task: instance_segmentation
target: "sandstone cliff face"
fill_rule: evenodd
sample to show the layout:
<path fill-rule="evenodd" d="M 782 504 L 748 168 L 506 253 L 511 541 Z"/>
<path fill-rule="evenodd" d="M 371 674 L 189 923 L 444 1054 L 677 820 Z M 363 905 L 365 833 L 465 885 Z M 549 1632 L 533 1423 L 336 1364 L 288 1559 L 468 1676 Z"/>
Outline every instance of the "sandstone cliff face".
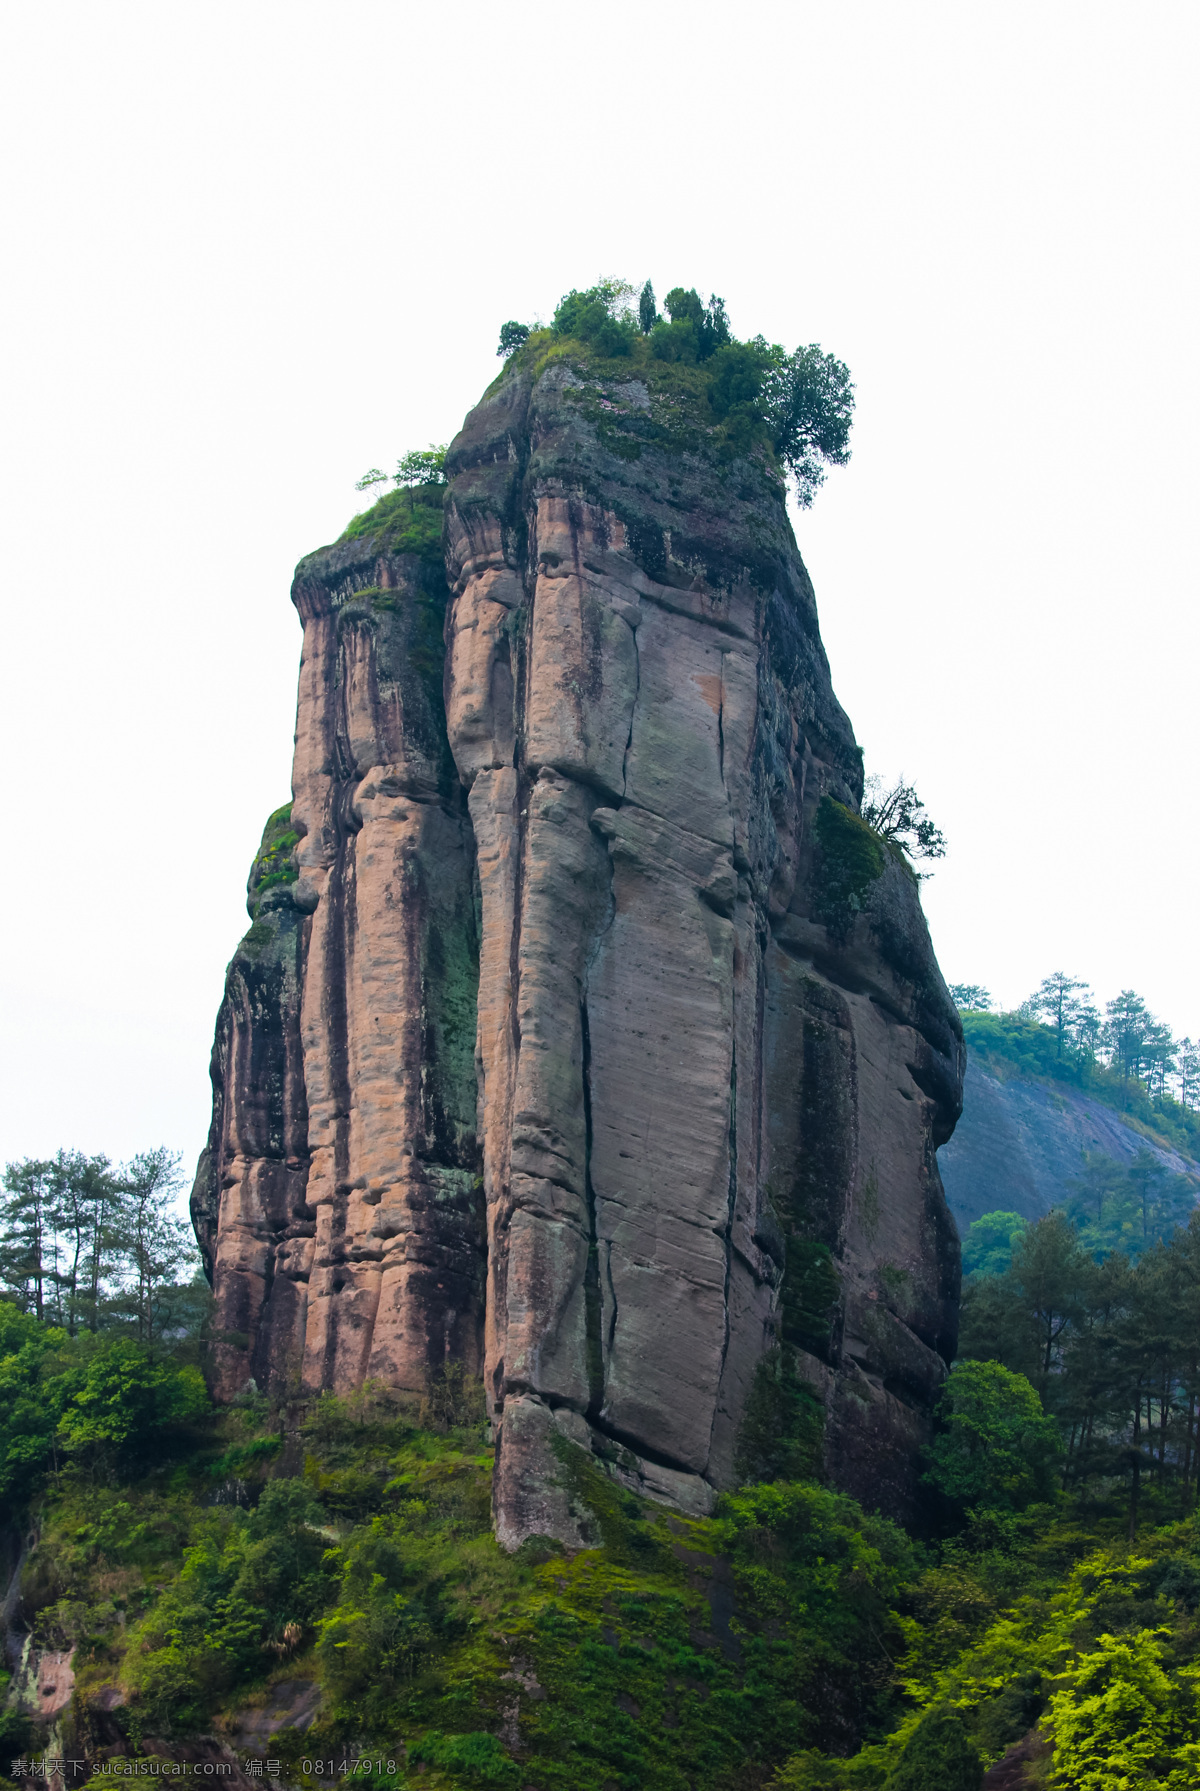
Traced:
<path fill-rule="evenodd" d="M 584 1446 L 629 1484 L 698 1510 L 744 1466 L 746 1407 L 786 1428 L 786 1402 L 771 1399 L 793 1368 L 816 1396 L 825 1472 L 872 1505 L 901 1510 L 956 1327 L 958 1248 L 935 1164 L 961 1106 L 962 1032 L 935 963 L 910 870 L 857 820 L 862 761 L 831 686 L 811 591 L 770 465 L 720 456 L 675 395 L 558 362 L 506 376 L 469 418 L 450 455 L 444 586 L 427 565 L 349 541 L 301 563 L 294 594 L 305 622 L 294 787 L 297 881 L 271 889 L 230 971 L 214 1057 L 215 1119 L 194 1202 L 212 1254 L 228 1388 L 254 1374 L 346 1389 L 372 1374 L 414 1391 L 448 1358 L 482 1372 L 498 1439 L 496 1530 L 509 1547 L 538 1532 L 582 1544 L 593 1534 L 562 1463 Z M 432 686 L 428 621 L 445 604 L 444 702 Z"/>

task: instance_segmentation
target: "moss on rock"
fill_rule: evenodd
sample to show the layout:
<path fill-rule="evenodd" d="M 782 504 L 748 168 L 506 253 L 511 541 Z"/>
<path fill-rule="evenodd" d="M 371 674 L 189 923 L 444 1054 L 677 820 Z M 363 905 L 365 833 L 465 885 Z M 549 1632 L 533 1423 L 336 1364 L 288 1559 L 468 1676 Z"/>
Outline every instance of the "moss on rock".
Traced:
<path fill-rule="evenodd" d="M 265 825 L 261 841 L 250 871 L 247 887 L 247 906 L 252 918 L 257 920 L 263 896 L 271 889 L 289 885 L 295 880 L 294 851 L 300 837 L 291 826 L 291 802 L 272 812 Z"/>
<path fill-rule="evenodd" d="M 373 505 L 353 518 L 339 539 L 345 541 L 371 538 L 380 553 L 397 554 L 411 553 L 440 568 L 442 564 L 442 514 L 446 487 L 442 483 L 423 486 L 401 488 L 386 494 Z"/>
<path fill-rule="evenodd" d="M 882 875 L 887 862 L 886 844 L 851 808 L 829 796 L 823 796 L 818 804 L 814 826 L 820 855 L 814 887 L 818 915 L 833 931 L 844 933 L 855 917 L 865 906 L 872 886 Z"/>

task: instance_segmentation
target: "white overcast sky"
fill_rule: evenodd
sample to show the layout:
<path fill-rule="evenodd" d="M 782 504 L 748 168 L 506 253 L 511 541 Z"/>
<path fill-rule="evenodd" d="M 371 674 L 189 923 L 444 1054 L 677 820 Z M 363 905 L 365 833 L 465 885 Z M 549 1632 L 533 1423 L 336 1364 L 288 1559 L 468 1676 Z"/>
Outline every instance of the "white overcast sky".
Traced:
<path fill-rule="evenodd" d="M 408 4 L 395 0 L 9 2 L 0 16 L 3 283 L 4 832 L 0 1160 L 69 1146 L 121 1156 L 163 1141 L 194 1160 L 208 1124 L 208 1054 L 225 964 L 245 924 L 244 881 L 265 815 L 288 797 L 299 631 L 287 594 L 294 561 L 341 532 L 363 469 L 452 434 L 495 371 L 496 332 L 506 318 L 548 317 L 562 291 L 605 273 L 722 293 L 736 332 L 821 344 L 849 362 L 859 393 L 853 457 L 798 523 L 837 688 L 873 769 L 913 777 L 951 846 L 924 898 L 944 971 L 1014 1003 L 1056 966 L 1090 978 L 1101 999 L 1132 985 L 1180 1032 L 1200 1033 L 1197 903 L 1197 81 L 1197 5 L 826 0 L 821 4 Z"/>

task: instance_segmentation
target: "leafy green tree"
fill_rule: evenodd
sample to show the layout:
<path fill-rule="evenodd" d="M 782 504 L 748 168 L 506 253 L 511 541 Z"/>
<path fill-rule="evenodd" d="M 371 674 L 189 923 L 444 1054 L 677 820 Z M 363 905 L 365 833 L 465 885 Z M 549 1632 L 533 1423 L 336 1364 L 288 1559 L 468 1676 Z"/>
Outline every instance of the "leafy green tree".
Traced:
<path fill-rule="evenodd" d="M 1124 1166 L 1106 1153 L 1083 1151 L 1081 1171 L 1067 1184 L 1070 1191 L 1068 1211 L 1081 1231 L 1087 1226 L 1098 1240 L 1112 1234 L 1114 1241 L 1108 1247 L 1119 1247 L 1121 1216 L 1128 1194 L 1128 1184 Z"/>
<path fill-rule="evenodd" d="M 668 292 L 664 301 L 666 310 L 672 322 L 689 322 L 697 333 L 704 318 L 704 304 L 695 288 L 687 289 L 676 287 Z"/>
<path fill-rule="evenodd" d="M 973 1222 L 963 1243 L 962 1256 L 964 1274 L 972 1275 L 999 1275 L 1007 1271 L 1011 1265 L 1013 1248 L 1016 1240 L 1027 1228 L 1027 1219 L 1014 1212 L 999 1210 L 983 1215 Z"/>
<path fill-rule="evenodd" d="M 905 1744 L 897 1766 L 884 1782 L 883 1791 L 979 1791 L 983 1778 L 983 1764 L 977 1749 L 968 1735 L 961 1716 L 951 1705 L 941 1704 L 925 1711 Z"/>
<path fill-rule="evenodd" d="M 56 1237 L 61 1241 L 56 1281 L 55 1318 L 73 1337 L 81 1327 L 95 1333 L 100 1323 L 103 1286 L 113 1270 L 116 1243 L 113 1226 L 120 1199 L 120 1184 L 107 1157 L 60 1150 L 52 1161 L 50 1173 L 51 1209 Z"/>
<path fill-rule="evenodd" d="M 776 453 L 795 480 L 797 502 L 808 509 L 825 478 L 827 465 L 845 465 L 850 458 L 849 439 L 854 409 L 854 388 L 847 366 L 815 344 L 800 347 L 790 356 L 779 354 L 764 383 L 764 409 L 772 428 Z"/>
<path fill-rule="evenodd" d="M 0 1506 L 14 1512 L 20 1509 L 53 1460 L 55 1428 L 60 1404 L 43 1385 L 43 1361 L 67 1340 L 65 1332 L 40 1322 L 34 1312 L 25 1312 L 7 1299 L 0 1301 Z"/>
<path fill-rule="evenodd" d="M 1069 1185 L 1068 1213 L 1077 1226 L 1082 1243 L 1097 1257 L 1113 1250 L 1123 1250 L 1136 1258 L 1154 1242 L 1164 1240 L 1188 1219 L 1195 1205 L 1196 1185 L 1190 1177 L 1172 1174 L 1157 1155 L 1142 1147 L 1127 1165 L 1098 1152 L 1085 1152 L 1082 1169 Z"/>
<path fill-rule="evenodd" d="M 732 343 L 732 336 L 726 313 L 725 300 L 715 295 L 711 295 L 697 327 L 698 359 L 702 362 L 707 361 L 723 348 Z"/>
<path fill-rule="evenodd" d="M 1156 1063 L 1170 1064 L 1173 1047 L 1170 1030 L 1150 1012 L 1143 998 L 1134 991 L 1126 989 L 1106 1005 L 1101 1041 L 1113 1066 L 1125 1081 L 1136 1078 L 1149 1077 Z"/>
<path fill-rule="evenodd" d="M 914 1548 L 902 1529 L 877 1515 L 869 1516 L 848 1499 L 814 1483 L 801 1481 L 755 1486 L 722 1498 L 714 1536 L 731 1562 L 740 1599 L 782 1630 L 802 1611 L 807 1644 L 788 1664 L 788 1694 L 817 1717 L 813 1725 L 832 1735 L 860 1732 L 883 1688 L 877 1672 L 899 1641 L 893 1605 L 914 1570 Z"/>
<path fill-rule="evenodd" d="M 651 329 L 651 354 L 656 359 L 690 365 L 708 361 L 721 349 L 733 343 L 723 300 L 713 294 L 706 306 L 695 289 L 677 287 L 669 291 L 664 301 L 671 322 L 660 319 Z"/>
<path fill-rule="evenodd" d="M 1186 1666 L 1173 1679 L 1164 1669 L 1162 1648 L 1154 1632 L 1144 1628 L 1126 1639 L 1102 1633 L 1095 1648 L 1074 1663 L 1070 1684 L 1050 1697 L 1048 1724 L 1054 1743 L 1055 1780 L 1077 1791 L 1115 1791 L 1115 1787 L 1189 1791 L 1200 1781 L 1200 1709 L 1197 1696 L 1200 1666 Z"/>
<path fill-rule="evenodd" d="M 157 1733 L 171 1733 L 201 1726 L 211 1704 L 240 1682 L 260 1677 L 271 1657 L 309 1634 L 332 1593 L 335 1571 L 326 1536 L 320 1530 L 326 1516 L 303 1480 L 269 1480 L 254 1511 L 215 1519 L 184 1554 L 182 1572 L 136 1629 L 127 1661 L 141 1727 Z"/>
<path fill-rule="evenodd" d="M 342 1569 L 342 1590 L 337 1606 L 319 1625 L 318 1655 L 328 1684 L 338 1700 L 361 1702 L 368 1710 L 386 1709 L 389 1695 L 399 1686 L 413 1679 L 433 1646 L 443 1613 L 413 1584 L 407 1571 L 398 1526 L 378 1519 L 366 1534 L 360 1533 L 345 1554 Z"/>
<path fill-rule="evenodd" d="M 605 357 L 621 357 L 630 353 L 639 330 L 628 310 L 634 291 L 625 281 L 606 279 L 583 291 L 573 289 L 561 299 L 555 312 L 552 327 L 557 334 L 579 338 Z"/>
<path fill-rule="evenodd" d="M 1195 1205 L 1196 1188 L 1190 1177 L 1170 1173 L 1160 1158 L 1146 1148 L 1140 1148 L 1129 1165 L 1127 1175 L 1139 1219 L 1143 1246 L 1148 1246 L 1155 1238 L 1162 1240 L 1186 1220 Z"/>
<path fill-rule="evenodd" d="M 1056 1425 L 1044 1412 L 1037 1393 L 1024 1376 L 1012 1373 L 996 1361 L 959 1361 L 951 1371 L 936 1408 L 939 1432 L 928 1452 L 927 1481 L 959 1504 L 1024 1509 L 1032 1500 L 1050 1497 L 1063 1445 Z"/>
<path fill-rule="evenodd" d="M 695 326 L 691 318 L 683 317 L 669 321 L 660 317 L 653 327 L 649 339 L 650 354 L 653 359 L 671 364 L 696 365 L 698 358 L 698 341 Z"/>
<path fill-rule="evenodd" d="M 1014 1306 L 1014 1294 L 1009 1273 L 966 1276 L 962 1282 L 958 1342 L 958 1359 L 999 1360 L 1019 1372 L 1030 1374 L 1036 1365 L 1030 1327 L 1026 1315 Z"/>
<path fill-rule="evenodd" d="M 126 1168 L 119 1184 L 120 1203 L 116 1220 L 117 1240 L 125 1268 L 121 1293 L 109 1303 L 111 1310 L 131 1323 L 139 1340 L 150 1344 L 160 1337 L 171 1317 L 171 1293 L 195 1257 L 194 1238 L 189 1224 L 176 1216 L 172 1208 L 180 1187 L 179 1154 L 160 1147 L 135 1156 Z"/>
<path fill-rule="evenodd" d="M 382 496 L 388 482 L 388 475 L 378 468 L 373 466 L 361 478 L 355 481 L 354 489 L 367 495 L 372 503 Z"/>
<path fill-rule="evenodd" d="M 399 459 L 395 479 L 398 486 L 411 489 L 422 486 L 437 486 L 446 484 L 445 462 L 448 450 L 448 444 L 437 445 L 431 444 L 426 450 L 413 450 L 406 453 Z"/>
<path fill-rule="evenodd" d="M 497 355 L 507 358 L 517 351 L 528 339 L 531 333 L 531 326 L 510 319 L 501 326 L 497 351 Z"/>
<path fill-rule="evenodd" d="M 1089 1064 L 1095 1060 L 1102 1036 L 1102 1021 L 1094 1003 L 1081 1001 L 1073 1019 L 1072 1044 L 1077 1057 Z"/>
<path fill-rule="evenodd" d="M 1129 1466 L 1123 1446 L 1129 1420 L 1134 1384 L 1125 1336 L 1127 1316 L 1136 1299 L 1135 1274 L 1129 1256 L 1117 1250 L 1089 1271 L 1062 1356 L 1061 1373 L 1051 1399 L 1066 1439 L 1068 1476 L 1078 1482 L 1094 1475 L 1122 1476 Z"/>
<path fill-rule="evenodd" d="M 32 1310 L 39 1322 L 46 1318 L 48 1301 L 53 1303 L 55 1268 L 52 1249 L 54 1165 L 49 1161 L 29 1158 L 6 1166 L 3 1181 L 5 1195 L 2 1232 L 0 1236 L 0 1273 L 4 1284 L 25 1310 Z"/>
<path fill-rule="evenodd" d="M 206 1414 L 210 1401 L 199 1369 L 155 1359 L 133 1339 L 116 1339 L 91 1358 L 84 1367 L 63 1377 L 63 1390 L 67 1395 L 57 1429 L 57 1440 L 65 1452 L 92 1465 L 126 1461 L 153 1448 L 162 1432 Z"/>
<path fill-rule="evenodd" d="M 9 1770 L 9 1763 L 25 1756 L 27 1750 L 32 1747 L 35 1731 L 33 1719 L 25 1713 L 15 1710 L 0 1710 L 0 1771 Z"/>
<path fill-rule="evenodd" d="M 1043 1398 L 1067 1330 L 1079 1312 L 1086 1296 L 1090 1259 L 1065 1214 L 1057 1208 L 1021 1234 L 1015 1244 L 1009 1277 L 1029 1324 L 1036 1365 L 1031 1378 Z"/>
<path fill-rule="evenodd" d="M 1186 1110 L 1194 1110 L 1197 1105 L 1197 1098 L 1200 1093 L 1200 1049 L 1188 1036 L 1179 1041 L 1176 1058 L 1177 1096 L 1180 1105 Z"/>
<path fill-rule="evenodd" d="M 757 418 L 757 406 L 769 360 L 756 344 L 730 343 L 718 349 L 712 357 L 712 377 L 707 389 L 708 400 L 714 415 L 722 422 L 739 413 L 749 420 Z"/>

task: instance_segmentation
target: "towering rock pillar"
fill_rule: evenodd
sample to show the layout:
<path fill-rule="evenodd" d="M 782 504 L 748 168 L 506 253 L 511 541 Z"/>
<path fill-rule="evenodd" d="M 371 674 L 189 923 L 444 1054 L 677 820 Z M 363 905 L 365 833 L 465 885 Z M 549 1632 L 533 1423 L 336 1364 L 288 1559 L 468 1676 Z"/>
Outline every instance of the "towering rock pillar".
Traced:
<path fill-rule="evenodd" d="M 291 852 L 267 858 L 283 865 L 263 891 L 259 857 L 251 881 L 252 927 L 230 969 L 214 1055 L 215 1120 L 192 1199 L 199 1232 L 213 1262 L 222 1381 L 228 1391 L 254 1378 L 346 1392 L 369 1376 L 417 1392 L 447 1359 L 481 1367 L 484 1251 L 475 1126 L 475 1005 L 478 953 L 471 832 L 462 790 L 447 750 L 441 695 L 444 588 L 440 560 L 391 551 L 373 537 L 343 542 L 300 563 L 292 591 L 304 628 L 291 808 L 281 820 Z"/>
<path fill-rule="evenodd" d="M 513 363 L 467 421 L 449 456 L 444 572 L 387 544 L 392 521 L 302 562 L 294 593 L 305 623 L 293 809 L 259 863 L 274 865 L 294 834 L 292 875 L 255 872 L 259 916 L 231 969 L 214 1058 L 215 1124 L 196 1189 L 197 1225 L 210 1236 L 229 1387 L 249 1371 L 343 1389 L 371 1375 L 414 1390 L 447 1359 L 482 1373 L 498 1441 L 496 1530 L 507 1547 L 544 1532 L 578 1546 L 596 1534 L 565 1464 L 582 1448 L 625 1484 L 696 1511 L 743 1474 L 819 1471 L 873 1505 L 903 1512 L 956 1329 L 958 1253 L 935 1162 L 961 1106 L 962 1032 L 932 953 L 911 868 L 860 820 L 861 756 L 830 683 L 811 586 L 793 540 L 776 465 L 703 418 L 688 383 L 548 356 L 541 366 Z"/>
<path fill-rule="evenodd" d="M 561 365 L 507 379 L 470 417 L 450 456 L 447 712 L 450 745 L 470 796 L 482 895 L 479 1074 L 489 1265 L 486 1383 L 499 1426 L 497 1529 L 510 1544 L 539 1531 L 586 1537 L 556 1467 L 564 1438 L 585 1442 L 640 1485 L 698 1508 L 735 1474 L 739 1430 L 754 1384 L 798 1370 L 821 1398 L 825 1457 L 841 1482 L 905 1503 L 913 1453 L 953 1339 L 957 1249 L 933 1155 L 958 1113 L 961 1035 L 928 943 L 912 872 L 857 819 L 862 762 L 829 680 L 812 597 L 773 470 L 667 446 L 652 396 L 640 381 L 587 380 Z"/>

